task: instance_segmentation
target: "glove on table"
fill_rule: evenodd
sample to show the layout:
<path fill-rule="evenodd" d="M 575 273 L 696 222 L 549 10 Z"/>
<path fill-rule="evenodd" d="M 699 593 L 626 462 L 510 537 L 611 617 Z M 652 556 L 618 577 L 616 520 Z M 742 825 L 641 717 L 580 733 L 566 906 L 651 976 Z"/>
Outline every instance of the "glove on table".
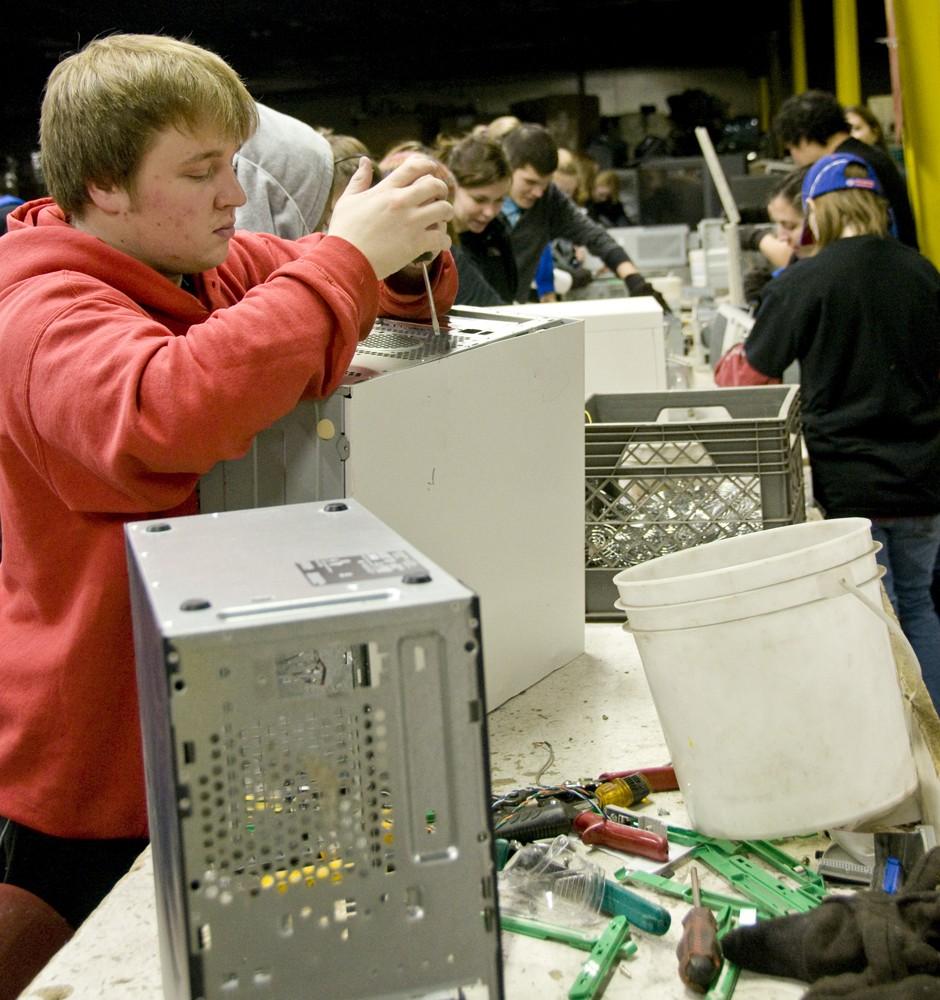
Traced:
<path fill-rule="evenodd" d="M 918 862 L 901 892 L 893 896 L 876 890 L 829 897 L 811 912 L 783 917 L 732 931 L 721 940 L 724 956 L 741 967 L 765 974 L 794 978 L 816 984 L 806 996 L 806 1000 L 827 1000 L 831 997 L 849 997 L 855 1000 L 905 1000 L 921 997 L 940 1000 L 940 980 L 931 979 L 940 975 L 940 894 L 940 848 L 935 848 Z"/>

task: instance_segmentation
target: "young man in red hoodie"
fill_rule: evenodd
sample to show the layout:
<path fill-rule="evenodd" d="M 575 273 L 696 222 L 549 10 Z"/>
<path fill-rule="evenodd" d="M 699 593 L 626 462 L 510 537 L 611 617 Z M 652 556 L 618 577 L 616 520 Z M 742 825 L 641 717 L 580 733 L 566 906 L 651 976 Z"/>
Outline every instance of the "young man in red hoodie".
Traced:
<path fill-rule="evenodd" d="M 429 313 L 420 269 L 408 263 L 429 252 L 437 310 L 447 311 L 456 291 L 456 275 L 444 226 L 453 212 L 430 161 L 414 156 L 373 188 L 365 160 L 335 208 L 329 232 L 294 241 L 233 230 L 235 210 L 246 199 L 233 171 L 233 156 L 257 124 L 256 105 L 227 63 L 204 49 L 166 37 L 117 35 L 94 41 L 59 64 L 49 78 L 40 117 L 44 176 L 52 197 L 20 206 L 0 244 L 0 507 L 4 543 L 0 569 L 0 878 L 36 893 L 77 927 L 146 844 L 147 827 L 123 528 L 126 521 L 196 513 L 198 478 L 219 461 L 242 455 L 255 434 L 291 410 L 305 393 L 323 398 L 339 385 L 359 340 L 368 334 L 378 312 L 417 319 Z"/>

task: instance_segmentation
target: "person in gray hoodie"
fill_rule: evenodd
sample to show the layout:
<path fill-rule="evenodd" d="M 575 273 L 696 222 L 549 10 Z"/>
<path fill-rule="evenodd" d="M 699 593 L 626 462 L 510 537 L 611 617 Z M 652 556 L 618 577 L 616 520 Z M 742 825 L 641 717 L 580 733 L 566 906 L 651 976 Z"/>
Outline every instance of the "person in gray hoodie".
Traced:
<path fill-rule="evenodd" d="M 331 191 L 333 172 L 333 153 L 326 138 L 302 121 L 258 103 L 259 127 L 240 149 L 235 162 L 236 175 L 247 197 L 247 202 L 236 210 L 235 225 L 237 229 L 270 233 L 288 239 L 296 239 L 317 231 Z"/>

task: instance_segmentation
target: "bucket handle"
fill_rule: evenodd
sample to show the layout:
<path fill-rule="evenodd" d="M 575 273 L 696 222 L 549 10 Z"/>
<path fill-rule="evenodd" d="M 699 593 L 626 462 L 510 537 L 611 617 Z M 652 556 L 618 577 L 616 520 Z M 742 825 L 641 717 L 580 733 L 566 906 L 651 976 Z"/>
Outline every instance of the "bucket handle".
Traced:
<path fill-rule="evenodd" d="M 887 613 L 873 601 L 869 598 L 855 585 L 846 579 L 841 579 L 841 584 L 845 589 L 863 603 L 867 608 L 884 622 L 891 634 L 895 636 L 913 659 L 919 666 L 919 660 L 910 642 L 895 618 Z M 882 571 L 880 575 L 884 576 L 884 568 L 880 567 Z"/>
<path fill-rule="evenodd" d="M 880 617 L 892 633 L 899 637 L 913 655 L 913 650 L 897 624 L 872 602 L 868 600 L 858 587 L 842 576 L 845 566 L 841 565 L 815 575 L 816 579 L 824 589 L 821 596 L 813 597 L 809 603 L 818 600 L 845 596 L 844 591 L 848 591 L 864 603 L 868 609 Z M 863 586 L 881 580 L 886 572 L 885 566 L 877 565 L 874 576 L 863 582 Z M 628 614 L 622 626 L 625 632 L 634 633 Z M 619 598 L 613 605 L 618 610 L 629 611 Z M 879 550 L 881 544 L 877 542 L 875 547 L 865 555 L 870 555 Z M 647 629 L 643 631 L 662 631 L 658 629 Z"/>

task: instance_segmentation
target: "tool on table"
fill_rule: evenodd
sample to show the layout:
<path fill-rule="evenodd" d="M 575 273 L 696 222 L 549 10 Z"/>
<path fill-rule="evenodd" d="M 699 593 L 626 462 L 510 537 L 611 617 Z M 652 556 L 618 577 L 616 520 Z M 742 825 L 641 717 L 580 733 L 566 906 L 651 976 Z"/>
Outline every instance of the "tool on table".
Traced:
<path fill-rule="evenodd" d="M 630 932 L 625 917 L 619 916 L 612 919 L 592 950 L 581 971 L 568 993 L 569 1000 L 591 1000 L 599 995 L 614 962 L 619 956 L 620 949 Z"/>
<path fill-rule="evenodd" d="M 676 952 L 679 963 L 678 968 L 680 979 L 695 992 L 705 993 L 717 976 L 722 963 L 718 939 L 717 921 L 711 910 L 702 905 L 697 870 L 693 865 L 691 872 L 693 906 L 683 921 L 683 933 Z"/>
<path fill-rule="evenodd" d="M 671 764 L 657 767 L 639 768 L 614 772 L 606 772 L 598 776 L 598 782 L 608 782 L 618 779 L 627 778 L 638 774 L 645 778 L 653 792 L 662 792 L 680 790 L 674 769 Z"/>
<path fill-rule="evenodd" d="M 619 806 L 609 805 L 603 808 L 604 817 L 619 824 L 657 833 L 668 840 L 668 826 L 662 820 L 632 812 Z"/>
<path fill-rule="evenodd" d="M 888 894 L 896 894 L 901 886 L 903 879 L 903 872 L 900 859 L 893 857 L 889 857 L 885 859 L 883 880 L 881 888 Z"/>
<path fill-rule="evenodd" d="M 647 779 L 641 773 L 635 773 L 622 778 L 618 778 L 599 784 L 594 793 L 598 804 L 602 809 L 611 805 L 630 807 L 642 801 L 653 791 Z"/>
<path fill-rule="evenodd" d="M 538 939 L 556 941 L 583 951 L 592 951 L 600 938 L 590 933 L 531 918 L 503 913 L 500 916 L 500 925 L 503 930 L 524 935 Z M 628 933 L 619 950 L 617 957 L 623 959 L 632 957 L 637 952 L 637 946 Z M 625 920 L 624 916 L 616 919 Z"/>
<path fill-rule="evenodd" d="M 706 1000 L 730 1000 L 734 992 L 740 972 L 740 967 L 723 956 L 721 968 L 716 979 L 712 984 L 706 995 Z M 726 910 L 718 919 L 718 934 L 719 943 L 726 933 L 736 926 L 753 926 L 757 921 L 757 911 L 751 907 L 735 911 Z"/>
<path fill-rule="evenodd" d="M 825 882 L 821 876 L 769 842 L 761 840 L 733 841 L 708 837 L 690 829 L 669 825 L 666 830 L 670 842 L 693 847 L 695 856 L 740 892 L 766 911 L 769 917 L 794 912 L 805 912 L 819 904 L 826 894 Z M 797 885 L 791 886 L 755 864 L 747 855 L 753 855 Z M 660 869 L 659 874 L 667 874 L 666 870 Z"/>
<path fill-rule="evenodd" d="M 682 900 L 692 905 L 693 899 L 691 888 L 687 883 L 646 872 L 621 869 L 615 873 L 615 879 L 646 888 L 663 895 Z M 748 910 L 753 910 L 756 916 L 767 918 L 773 917 L 773 913 L 756 905 L 749 900 L 720 893 L 708 889 L 699 891 L 701 903 L 718 912 L 727 912 L 736 915 Z"/>
<path fill-rule="evenodd" d="M 556 798 L 552 797 L 518 807 L 511 812 L 496 819 L 494 826 L 496 833 L 499 837 L 524 843 L 568 833 L 572 828 L 573 822 L 579 808 L 583 809 L 586 805 L 565 803 Z"/>
<path fill-rule="evenodd" d="M 727 881 L 735 889 L 762 909 L 774 916 L 806 912 L 818 906 L 821 900 L 814 890 L 801 886 L 793 888 L 770 872 L 742 854 L 728 855 L 721 851 L 702 846 L 695 853 L 696 859 Z"/>
<path fill-rule="evenodd" d="M 432 259 L 432 253 L 426 253 L 416 258 L 415 263 L 420 263 L 422 268 L 424 281 L 429 303 L 431 321 L 433 332 L 436 336 L 441 334 L 441 330 L 438 318 L 432 289 L 427 264 L 428 260 Z"/>
<path fill-rule="evenodd" d="M 573 828 L 578 832 L 583 843 L 592 846 L 598 845 L 660 861 L 667 861 L 669 857 L 669 842 L 663 834 L 613 821 L 595 813 L 584 811 L 574 818 Z"/>
<path fill-rule="evenodd" d="M 608 878 L 605 882 L 601 904 L 601 912 L 612 916 L 617 915 L 625 916 L 631 923 L 642 930 L 655 935 L 664 935 L 671 925 L 671 916 L 668 910 L 626 889 Z"/>
<path fill-rule="evenodd" d="M 746 899 L 726 895 L 709 890 L 699 888 L 699 902 L 715 912 L 719 943 L 727 932 L 737 926 L 751 925 L 757 922 L 758 917 L 771 917 L 770 913 L 759 909 Z M 618 880 L 630 882 L 686 902 L 692 905 L 694 901 L 693 888 L 688 883 L 644 872 L 622 869 L 614 874 Z M 740 970 L 738 966 L 724 958 L 718 976 L 706 994 L 707 1000 L 730 1000 L 735 988 Z"/>

